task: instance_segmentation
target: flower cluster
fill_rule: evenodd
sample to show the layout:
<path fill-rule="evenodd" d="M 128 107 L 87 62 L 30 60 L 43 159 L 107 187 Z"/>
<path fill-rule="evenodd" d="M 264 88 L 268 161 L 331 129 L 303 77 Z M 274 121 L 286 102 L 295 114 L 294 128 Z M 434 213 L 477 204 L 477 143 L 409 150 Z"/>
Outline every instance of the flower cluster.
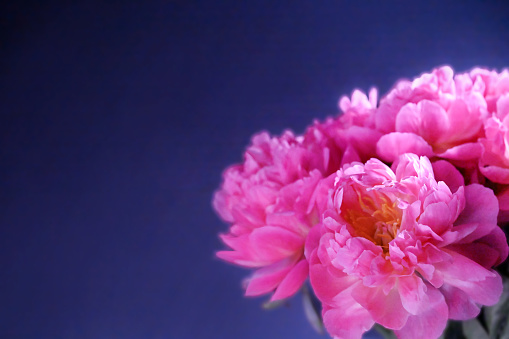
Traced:
<path fill-rule="evenodd" d="M 455 75 L 450 67 L 444 66 L 410 81 L 400 80 L 389 93 L 378 102 L 377 91 L 373 89 L 367 95 L 358 90 L 339 101 L 340 115 L 322 122 L 315 121 L 301 136 L 286 130 L 279 138 L 263 132 L 254 136 L 242 163 L 230 167 L 224 172 L 222 185 L 214 195 L 213 206 L 220 216 L 232 226 L 220 238 L 230 249 L 216 253 L 219 258 L 255 270 L 246 281 L 246 295 L 254 296 L 271 293 L 271 301 L 287 298 L 297 293 L 308 278 L 314 293 L 321 302 L 323 322 L 328 332 L 335 338 L 359 338 L 376 323 L 393 331 L 400 338 L 439 338 L 450 320 L 467 320 L 478 317 L 481 307 L 498 303 L 503 289 L 502 277 L 494 268 L 508 257 L 508 247 L 503 228 L 509 220 L 509 71 L 498 72 L 477 68 L 467 73 Z"/>

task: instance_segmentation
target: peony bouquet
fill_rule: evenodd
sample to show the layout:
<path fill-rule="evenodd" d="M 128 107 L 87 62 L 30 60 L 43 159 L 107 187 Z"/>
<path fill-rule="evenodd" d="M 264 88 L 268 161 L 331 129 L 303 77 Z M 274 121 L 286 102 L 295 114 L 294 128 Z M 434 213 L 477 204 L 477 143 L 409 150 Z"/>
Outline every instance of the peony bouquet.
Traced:
<path fill-rule="evenodd" d="M 306 309 L 315 326 L 321 324 L 333 338 L 359 338 L 375 325 L 385 337 L 410 338 L 509 338 L 508 244 L 504 231 L 509 219 L 509 70 L 499 72 L 476 68 L 469 72 L 455 75 L 449 66 L 438 68 L 411 81 L 402 79 L 379 102 L 375 88 L 366 94 L 358 90 L 339 100 L 340 115 L 322 122 L 316 121 L 300 136 L 286 130 L 281 136 L 272 136 L 265 132 L 255 135 L 245 153 L 243 162 L 225 169 L 221 187 L 214 195 L 213 206 L 222 219 L 232 226 L 220 238 L 229 249 L 217 252 L 218 258 L 254 270 L 245 281 L 245 295 L 252 296 L 270 294 L 270 305 L 301 292 L 312 302 L 314 297 L 318 302 L 316 318 Z"/>

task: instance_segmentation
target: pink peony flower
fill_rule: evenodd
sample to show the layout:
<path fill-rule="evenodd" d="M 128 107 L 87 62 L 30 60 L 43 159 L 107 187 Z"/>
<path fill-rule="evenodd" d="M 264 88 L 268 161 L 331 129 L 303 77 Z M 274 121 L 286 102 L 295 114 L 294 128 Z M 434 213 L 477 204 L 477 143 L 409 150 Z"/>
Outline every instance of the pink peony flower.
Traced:
<path fill-rule="evenodd" d="M 377 142 L 382 134 L 364 125 L 365 120 L 376 107 L 376 90 L 371 90 L 369 99 L 360 91 L 354 92 L 351 100 L 344 98 L 342 105 L 346 112 L 337 118 L 329 118 L 324 123 L 316 121 L 306 132 L 304 136 L 296 137 L 290 132 L 285 132 L 280 138 L 271 138 L 265 131 L 253 137 L 252 144 L 246 151 L 244 164 L 231 166 L 224 172 L 222 188 L 214 196 L 213 205 L 220 216 L 232 225 L 228 234 L 220 235 L 223 241 L 232 251 L 218 251 L 217 256 L 231 263 L 257 269 L 247 281 L 246 295 L 255 296 L 275 291 L 271 300 L 287 298 L 296 292 L 308 276 L 308 265 L 304 255 L 304 243 L 310 228 L 319 222 L 319 214 L 326 208 L 327 194 L 327 181 L 322 179 L 330 175 L 347 163 L 366 160 L 375 155 Z"/>
<path fill-rule="evenodd" d="M 496 183 L 505 184 L 509 184 L 509 93 L 500 97 L 497 101 L 497 107 L 496 112 L 490 118 L 486 120 L 484 127 L 485 131 L 485 137 L 480 139 L 483 149 L 482 155 L 480 159 L 480 170 L 488 179 Z"/>
<path fill-rule="evenodd" d="M 363 163 L 352 163 L 331 176 L 336 179 L 331 189 L 328 207 L 323 214 L 322 221 L 311 230 L 306 243 L 306 256 L 309 260 L 311 285 L 322 303 L 324 324 L 331 335 L 337 338 L 358 338 L 376 322 L 394 331 L 399 338 L 438 338 L 444 329 L 448 319 L 465 320 L 477 316 L 481 305 L 494 305 L 502 293 L 502 278 L 491 268 L 507 258 L 508 248 L 504 233 L 497 225 L 498 201 L 491 190 L 478 184 L 462 186 L 463 178 L 453 166 L 444 161 L 436 163 L 435 167 L 440 177 L 450 183 L 452 190 L 445 182 L 436 180 L 429 159 L 406 153 L 398 158 L 392 170 L 376 158 Z"/>
<path fill-rule="evenodd" d="M 370 91 L 368 96 L 363 92 L 359 90 L 354 90 L 351 97 L 344 96 L 340 98 L 338 105 L 339 109 L 344 113 L 340 118 L 344 127 L 357 126 L 374 127 L 373 114 L 377 107 L 378 92 L 374 87 Z"/>
<path fill-rule="evenodd" d="M 377 108 L 377 90 L 373 88 L 369 93 L 369 97 L 360 90 L 355 90 L 352 94 L 351 99 L 345 96 L 341 98 L 338 105 L 343 114 L 337 119 L 337 123 L 340 127 L 335 130 L 342 130 L 339 134 L 339 141 L 336 136 L 336 143 L 340 145 L 347 145 L 357 151 L 358 161 L 364 162 L 371 158 L 376 156 L 376 146 L 383 133 L 375 129 L 374 114 Z"/>
<path fill-rule="evenodd" d="M 479 169 L 482 174 L 493 183 L 493 187 L 499 200 L 500 209 L 499 218 L 499 223 L 505 223 L 509 221 L 509 150 L 508 146 L 509 140 L 509 71 L 505 70 L 500 73 L 477 68 L 470 73 L 475 76 L 482 78 L 486 85 L 484 94 L 488 107 L 488 111 L 492 114 L 485 120 L 484 125 L 485 136 L 479 140 L 482 147 L 482 152 L 479 161 Z"/>
<path fill-rule="evenodd" d="M 303 255 L 304 243 L 310 228 L 319 221 L 318 206 L 326 195 L 314 194 L 321 179 L 339 168 L 341 159 L 333 141 L 329 140 L 323 132 L 328 129 L 318 126 L 310 129 L 306 137 L 296 137 L 290 132 L 286 132 L 279 138 L 271 138 L 268 133 L 263 132 L 253 137 L 252 144 L 246 151 L 244 163 L 232 166 L 224 172 L 224 181 L 220 190 L 216 192 L 213 201 L 214 208 L 223 219 L 232 224 L 229 233 L 220 236 L 224 243 L 230 247 L 233 251 L 219 251 L 217 256 L 231 263 L 257 269 L 247 281 L 246 295 L 255 296 L 275 291 L 271 300 L 283 299 L 290 296 L 296 292 L 308 276 L 308 264 Z"/>
<path fill-rule="evenodd" d="M 493 113 L 496 111 L 496 107 L 498 99 L 504 94 L 509 93 L 509 69 L 504 69 L 502 72 L 498 73 L 495 71 L 490 71 L 486 69 L 480 68 L 474 68 L 470 73 L 470 78 L 480 78 L 484 84 L 484 97 L 487 103 L 488 112 Z"/>
<path fill-rule="evenodd" d="M 413 81 L 400 81 L 392 91 L 382 100 L 379 109 L 375 114 L 376 128 L 386 134 L 378 141 L 377 149 L 378 155 L 384 160 L 392 162 L 400 155 L 408 152 L 430 157 L 435 156 L 453 160 L 465 167 L 476 166 L 477 160 L 480 155 L 481 147 L 477 142 L 483 131 L 483 122 L 487 115 L 487 105 L 483 95 L 485 88 L 484 82 L 480 76 L 471 76 L 467 74 L 460 74 L 453 77 L 453 71 L 448 65 L 434 70 L 429 74 L 425 74 Z"/>

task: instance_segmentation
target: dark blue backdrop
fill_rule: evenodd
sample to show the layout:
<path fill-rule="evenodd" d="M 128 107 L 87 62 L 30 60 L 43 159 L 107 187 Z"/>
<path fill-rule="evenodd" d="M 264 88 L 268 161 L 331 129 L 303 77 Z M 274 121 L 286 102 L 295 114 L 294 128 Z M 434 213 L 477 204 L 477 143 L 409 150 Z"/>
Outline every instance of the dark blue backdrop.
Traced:
<path fill-rule="evenodd" d="M 312 119 L 337 114 L 337 99 L 357 87 L 366 91 L 375 84 L 383 93 L 400 77 L 412 77 L 445 63 L 462 72 L 476 65 L 498 68 L 509 66 L 509 14 L 502 2 L 428 2 L 414 3 L 383 1 L 317 1 L 252 1 L 181 1 L 85 1 L 72 4 L 13 1 L 0 7 L 0 105 L 1 119 L 0 200 L 0 338 L 319 338 L 305 321 L 297 298 L 283 309 L 266 312 L 258 307 L 263 299 L 245 299 L 239 282 L 248 272 L 215 260 L 214 251 L 223 248 L 216 235 L 227 228 L 211 210 L 210 201 L 224 167 L 239 160 L 252 134 L 264 128 L 275 134 L 289 127 L 299 134 Z"/>

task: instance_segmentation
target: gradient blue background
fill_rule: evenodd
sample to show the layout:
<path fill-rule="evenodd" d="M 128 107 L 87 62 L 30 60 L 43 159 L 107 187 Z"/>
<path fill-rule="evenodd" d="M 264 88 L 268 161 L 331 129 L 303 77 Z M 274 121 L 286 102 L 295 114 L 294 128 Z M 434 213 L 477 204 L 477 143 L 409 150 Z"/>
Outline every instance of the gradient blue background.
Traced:
<path fill-rule="evenodd" d="M 279 135 L 286 127 L 300 133 L 314 119 L 337 114 L 337 99 L 357 87 L 365 91 L 375 85 L 384 94 L 399 77 L 410 78 L 441 64 L 450 64 L 459 72 L 480 65 L 498 69 L 509 65 L 509 11 L 503 1 L 424 1 L 410 5 L 402 1 L 311 1 L 228 1 L 106 1 L 44 2 L 14 1 L 0 6 L 0 142 L 0 291 L 0 338 L 298 338 L 320 338 L 305 321 L 299 297 L 291 300 L 286 308 L 265 312 L 259 308 L 264 298 L 244 298 L 240 282 L 249 272 L 214 259 L 214 251 L 224 248 L 216 235 L 227 228 L 211 210 L 210 201 L 225 167 L 239 160 L 253 133 L 263 129 Z"/>

